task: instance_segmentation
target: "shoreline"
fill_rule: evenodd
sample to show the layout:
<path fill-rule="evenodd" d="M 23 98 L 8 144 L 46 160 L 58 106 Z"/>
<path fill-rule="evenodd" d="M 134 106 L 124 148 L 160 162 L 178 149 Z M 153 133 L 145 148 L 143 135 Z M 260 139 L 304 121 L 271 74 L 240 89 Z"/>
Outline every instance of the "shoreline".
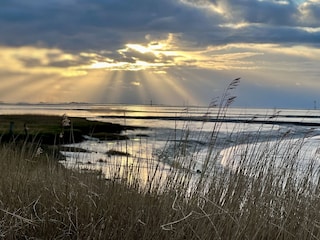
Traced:
<path fill-rule="evenodd" d="M 102 122 L 89 120 L 84 117 L 72 117 L 52 115 L 22 114 L 13 114 L 11 115 L 0 115 L 0 143 L 2 144 L 6 143 L 25 144 L 36 144 L 45 152 L 53 156 L 59 160 L 64 160 L 65 158 L 60 152 L 66 144 L 80 143 L 86 140 L 88 136 L 96 139 L 99 141 L 104 141 L 108 140 L 112 141 L 117 140 L 126 140 L 130 138 L 122 132 L 129 130 L 135 130 L 143 127 L 128 126 L 106 122 Z"/>
<path fill-rule="evenodd" d="M 81 143 L 86 138 L 83 136 L 87 136 L 101 140 L 125 140 L 129 138 L 122 133 L 125 131 L 130 130 L 140 129 L 144 127 L 132 126 L 127 126 L 115 123 L 94 121 L 93 120 L 89 120 L 83 117 L 74 117 L 50 115 L 24 114 L 20 115 L 17 114 L 13 115 L 0 115 L 0 126 L 1 142 L 8 142 L 13 140 L 20 141 L 26 141 L 26 142 L 39 140 L 44 144 L 52 145 L 59 144 Z"/>

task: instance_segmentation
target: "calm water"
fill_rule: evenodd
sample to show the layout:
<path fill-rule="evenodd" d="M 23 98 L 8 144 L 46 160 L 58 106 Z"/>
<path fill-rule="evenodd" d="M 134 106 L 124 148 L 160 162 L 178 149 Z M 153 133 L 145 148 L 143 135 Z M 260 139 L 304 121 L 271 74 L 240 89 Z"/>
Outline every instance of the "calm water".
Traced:
<path fill-rule="evenodd" d="M 216 138 L 213 155 L 221 157 L 220 164 L 228 167 L 228 159 L 237 154 L 231 150 L 235 144 L 240 148 L 245 148 L 253 142 L 270 143 L 277 142 L 280 136 L 288 136 L 283 142 L 305 138 L 301 162 L 312 158 L 318 160 L 318 145 L 320 130 L 316 124 L 320 124 L 320 110 L 256 109 L 250 109 L 230 108 L 219 117 L 219 109 L 209 109 L 205 107 L 185 107 L 163 106 L 129 105 L 76 104 L 42 105 L 0 105 L 0 114 L 34 114 L 61 115 L 66 114 L 71 117 L 84 117 L 93 120 L 116 123 L 127 125 L 148 127 L 144 130 L 128 131 L 123 133 L 131 138 L 127 141 L 101 141 L 90 139 L 78 144 L 71 145 L 85 149 L 88 153 L 81 153 L 63 152 L 67 159 L 64 163 L 68 167 L 91 168 L 103 171 L 107 177 L 112 177 L 115 172 L 124 171 L 123 166 L 131 166 L 131 172 L 136 171 L 144 180 L 151 176 L 155 168 L 169 170 L 177 159 L 183 161 L 190 160 L 194 161 L 193 171 L 201 170 L 212 138 Z M 129 154 L 126 156 L 117 156 L 108 154 L 109 149 Z M 177 152 L 184 156 L 184 160 L 178 159 Z M 212 131 L 220 133 L 212 136 Z"/>

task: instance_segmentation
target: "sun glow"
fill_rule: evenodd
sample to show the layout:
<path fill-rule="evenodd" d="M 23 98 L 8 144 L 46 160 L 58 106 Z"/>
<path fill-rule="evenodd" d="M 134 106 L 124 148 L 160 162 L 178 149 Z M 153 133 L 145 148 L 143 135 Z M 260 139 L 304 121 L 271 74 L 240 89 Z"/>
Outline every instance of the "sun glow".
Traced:
<path fill-rule="evenodd" d="M 164 38 L 160 39 L 154 36 L 146 35 L 144 41 L 137 43 L 132 42 L 125 44 L 121 48 L 111 51 L 107 49 L 93 52 L 66 52 L 61 49 L 25 46 L 25 47 L 0 47 L 0 73 L 4 80 L 0 92 L 1 100 L 10 101 L 17 99 L 21 101 L 85 101 L 119 103 L 149 103 L 152 99 L 153 103 L 182 103 L 187 102 L 192 103 L 199 102 L 193 90 L 197 88 L 201 80 L 212 77 L 208 73 L 230 71 L 238 73 L 245 70 L 247 74 L 257 74 L 262 72 L 267 76 L 275 71 L 280 72 L 288 72 L 289 66 L 291 72 L 301 69 L 301 58 L 305 63 L 303 71 L 317 72 L 318 67 L 314 64 L 319 61 L 320 50 L 311 47 L 301 46 L 285 46 L 277 44 L 236 44 L 214 45 L 203 47 L 189 45 L 186 39 L 177 34 L 169 34 Z M 190 72 L 198 73 L 204 69 L 207 75 L 199 76 L 195 74 L 190 76 Z M 280 56 L 286 60 L 275 65 L 274 60 Z M 209 87 L 213 87 L 205 81 L 200 83 Z M 228 27 L 243 27 L 239 25 L 231 25 Z"/>
<path fill-rule="evenodd" d="M 91 63 L 90 68 L 95 69 L 108 68 L 110 64 L 109 64 L 106 62 L 96 62 L 92 64 Z"/>
<path fill-rule="evenodd" d="M 223 46 L 211 47 L 205 49 L 197 48 L 184 48 L 181 50 L 182 43 L 179 37 L 173 34 L 168 34 L 167 39 L 153 40 L 150 36 L 146 36 L 146 43 L 142 44 L 138 43 L 129 43 L 115 53 L 96 53 L 92 54 L 88 53 L 82 53 L 80 55 L 90 59 L 91 64 L 79 66 L 80 70 L 87 71 L 98 69 L 103 69 L 109 71 L 141 71 L 150 70 L 156 73 L 166 73 L 168 69 L 179 67 L 189 67 L 203 69 L 213 69 L 217 70 L 236 69 L 254 69 L 254 62 L 247 59 L 264 54 L 259 51 L 253 51 L 247 50 L 243 47 L 238 47 L 232 44 Z"/>
<path fill-rule="evenodd" d="M 52 49 L 40 48 L 25 46 L 27 47 L 20 47 L 16 48 L 12 47 L 0 47 L 1 54 L 0 59 L 0 69 L 5 69 L 6 71 L 19 73 L 24 74 L 55 74 L 60 75 L 66 77 L 73 77 L 86 75 L 88 73 L 86 71 L 73 66 L 68 66 L 72 62 L 76 62 L 79 58 L 75 55 L 65 53 L 61 50 L 57 49 Z"/>
<path fill-rule="evenodd" d="M 6 47 L 0 47 L 1 53 L 0 60 L 0 68 L 8 72 L 14 72 L 24 74 L 30 74 L 59 75 L 65 77 L 76 77 L 88 75 L 90 71 L 94 71 L 100 69 L 108 71 L 135 71 L 150 70 L 156 73 L 166 73 L 170 68 L 183 67 L 190 67 L 204 69 L 226 70 L 239 69 L 256 69 L 259 65 L 253 59 L 261 55 L 272 53 L 273 54 L 281 54 L 289 56 L 304 57 L 313 60 L 319 60 L 319 50 L 301 46 L 289 47 L 281 46 L 274 44 L 232 44 L 217 46 L 211 46 L 204 49 L 189 49 L 179 50 L 179 41 L 170 33 L 166 39 L 157 41 L 151 40 L 145 44 L 126 44 L 124 49 L 118 49 L 118 54 L 107 52 L 102 52 L 90 53 L 82 52 L 77 55 L 64 52 L 58 49 L 50 49 L 31 47 L 10 48 Z"/>
<path fill-rule="evenodd" d="M 147 47 L 137 44 L 126 44 L 126 47 L 130 49 L 132 49 L 144 54 L 144 53 L 151 52 L 151 51 L 152 50 Z"/>
<path fill-rule="evenodd" d="M 234 23 L 222 24 L 218 25 L 223 28 L 239 29 L 254 25 L 255 24 L 250 24 L 245 22 L 242 22 L 238 23 Z"/>

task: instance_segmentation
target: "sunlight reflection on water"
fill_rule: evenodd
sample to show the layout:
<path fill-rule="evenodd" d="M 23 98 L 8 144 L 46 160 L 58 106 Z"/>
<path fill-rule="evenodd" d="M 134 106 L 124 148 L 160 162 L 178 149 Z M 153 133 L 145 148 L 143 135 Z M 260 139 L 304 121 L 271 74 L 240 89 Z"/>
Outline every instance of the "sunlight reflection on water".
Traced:
<path fill-rule="evenodd" d="M 242 144 L 254 136 L 257 142 L 269 142 L 289 131 L 297 138 L 301 138 L 309 131 L 313 131 L 312 137 L 319 135 L 320 131 L 317 127 L 307 126 L 300 126 L 296 124 L 290 124 L 290 122 L 303 122 L 320 123 L 317 110 L 285 110 L 277 111 L 273 109 L 251 109 L 229 108 L 224 118 L 231 120 L 258 120 L 267 121 L 272 120 L 275 124 L 256 124 L 241 122 L 216 123 L 197 120 L 205 115 L 212 118 L 216 116 L 218 109 L 210 109 L 209 115 L 207 107 L 186 107 L 118 105 L 106 104 L 65 104 L 11 105 L 1 104 L 0 109 L 0 114 L 30 114 L 61 115 L 66 114 L 71 117 L 83 117 L 93 120 L 116 123 L 147 128 L 123 132 L 131 139 L 127 141 L 87 141 L 69 146 L 85 149 L 88 152 L 63 152 L 67 159 L 64 163 L 67 167 L 86 168 L 102 171 L 108 178 L 112 178 L 119 168 L 121 174 L 129 170 L 140 176 L 141 181 L 146 182 L 157 168 L 167 172 L 172 168 L 175 152 L 180 143 L 183 143 L 185 159 L 194 159 L 193 171 L 201 170 L 208 148 L 213 128 L 218 132 L 215 152 L 222 151 L 222 163 L 228 167 L 226 157 L 231 146 L 237 145 L 241 148 Z M 309 153 L 314 153 L 318 149 L 317 140 L 310 138 L 309 151 L 306 151 L 305 156 L 312 157 Z M 128 156 L 110 155 L 108 150 L 115 150 L 121 153 L 128 153 Z M 285 124 L 277 124 L 277 121 L 285 121 Z M 159 163 L 160 155 L 165 157 Z"/>

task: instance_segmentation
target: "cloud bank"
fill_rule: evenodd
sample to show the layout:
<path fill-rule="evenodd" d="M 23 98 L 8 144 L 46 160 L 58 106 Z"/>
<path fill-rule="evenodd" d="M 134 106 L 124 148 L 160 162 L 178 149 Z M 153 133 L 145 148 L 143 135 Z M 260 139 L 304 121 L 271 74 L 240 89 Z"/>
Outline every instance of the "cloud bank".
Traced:
<path fill-rule="evenodd" d="M 42 2 L 37 1 L 7 0 L 2 3 L 0 11 L 0 24 L 1 44 L 14 46 L 33 45 L 40 45 L 48 47 L 57 47 L 68 51 L 89 50 L 94 50 L 98 51 L 107 49 L 116 50 L 129 42 L 144 42 L 146 34 L 156 39 L 170 33 L 178 34 L 185 42 L 184 47 L 191 47 L 242 42 L 255 43 L 261 43 L 318 44 L 320 37 L 319 25 L 320 19 L 320 1 L 311 0 L 299 4 L 293 1 L 224 0 L 208 1 L 202 0 L 194 1 L 180 0 L 175 1 L 165 0 L 157 1 L 141 0 L 119 1 L 110 0 L 104 1 L 94 0 L 90 1 L 76 0 L 68 0 L 64 1 L 54 0 Z"/>
<path fill-rule="evenodd" d="M 117 87 L 129 95 L 140 95 L 135 101 L 142 101 L 143 91 L 151 91 L 159 78 L 165 87 L 175 88 L 180 102 L 186 98 L 195 99 L 199 98 L 194 92 L 201 96 L 201 88 L 195 91 L 194 81 L 200 82 L 205 89 L 209 85 L 221 88 L 220 79 L 241 75 L 248 80 L 248 87 L 266 86 L 267 88 L 276 82 L 281 86 L 286 86 L 286 91 L 306 92 L 313 87 L 320 87 L 317 81 L 319 61 L 320 27 L 320 0 L 299 1 L 287 0 L 164 0 L 157 1 L 143 0 L 89 0 L 55 0 L 41 1 L 3 0 L 0 9 L 0 65 L 1 75 L 7 79 L 15 79 L 16 85 L 9 83 L 4 84 L 0 90 L 4 94 L 22 82 L 22 77 L 43 79 L 41 83 L 46 82 L 45 86 L 54 83 L 56 91 L 50 93 L 53 101 L 60 98 L 61 89 L 65 89 L 66 101 L 77 97 L 69 86 L 72 77 L 77 77 L 78 86 L 77 91 L 83 90 L 90 79 L 95 79 L 94 87 L 104 83 L 106 91 Z M 111 101 L 103 97 L 99 99 L 85 95 L 80 100 L 97 101 Z M 291 75 L 300 78 L 293 81 Z M 116 82 L 116 78 L 123 79 Z"/>

